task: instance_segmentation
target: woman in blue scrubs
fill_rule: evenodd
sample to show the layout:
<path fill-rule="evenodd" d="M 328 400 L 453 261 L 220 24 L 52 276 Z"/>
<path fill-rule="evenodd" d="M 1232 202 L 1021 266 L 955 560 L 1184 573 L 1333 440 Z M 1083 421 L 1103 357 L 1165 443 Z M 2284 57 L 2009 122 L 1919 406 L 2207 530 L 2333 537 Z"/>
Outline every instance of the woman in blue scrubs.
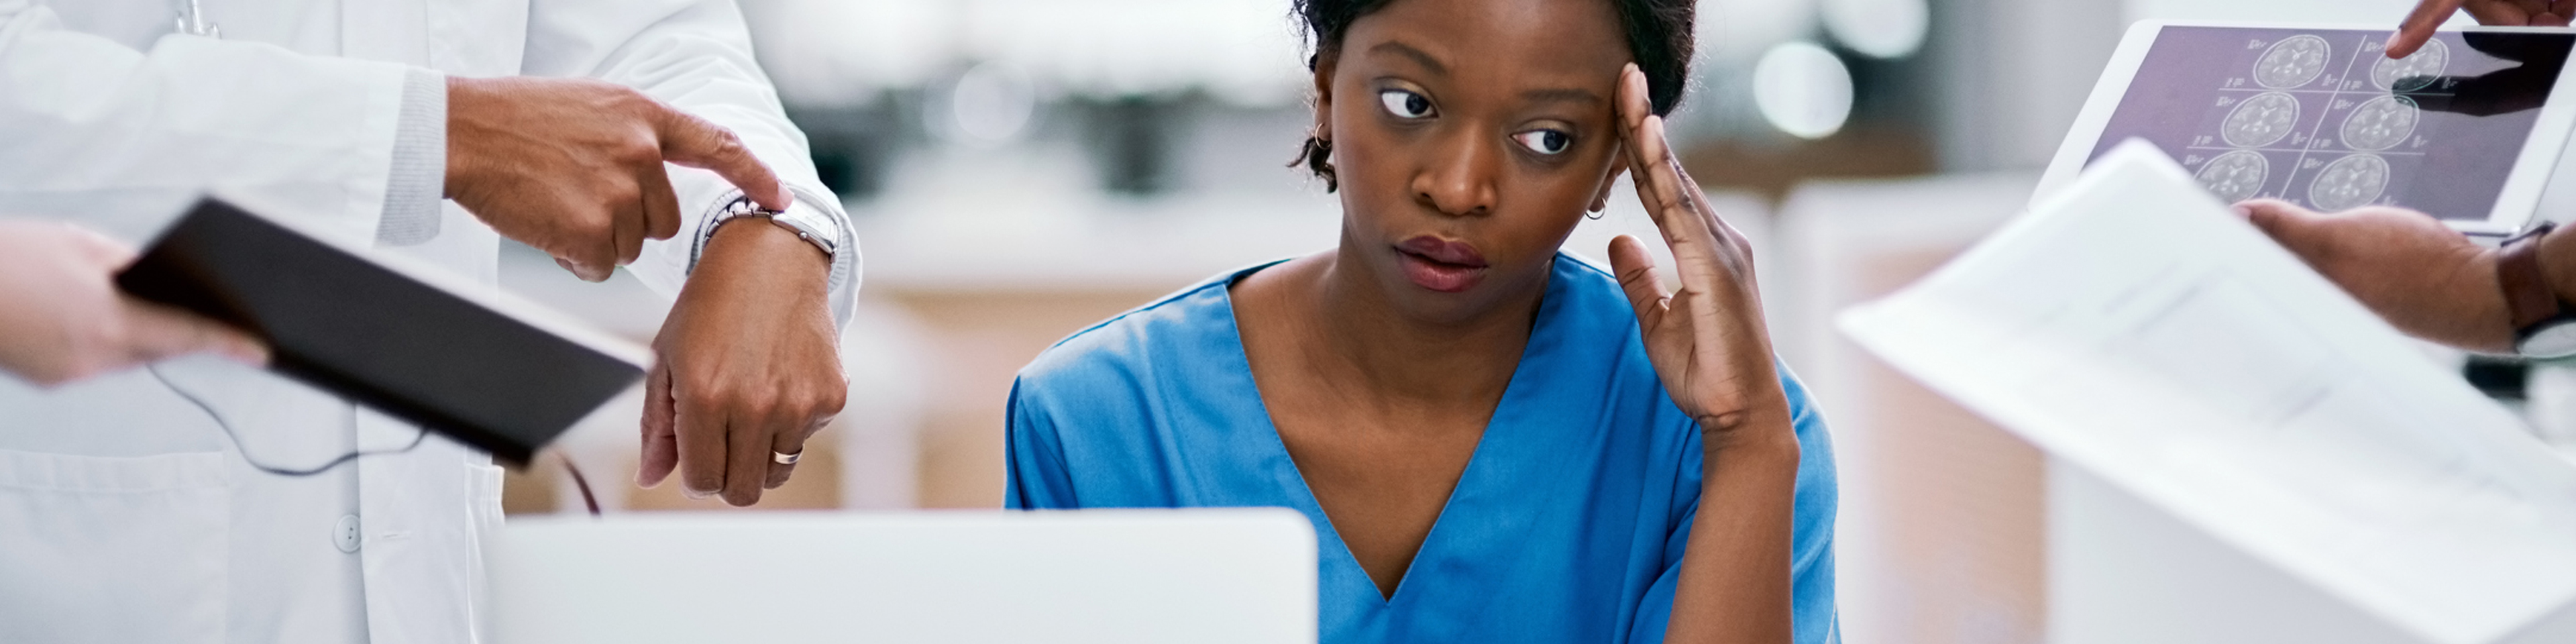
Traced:
<path fill-rule="evenodd" d="M 1296 6 L 1315 44 L 1316 128 L 1303 160 L 1340 194 L 1345 215 L 1336 249 L 1224 274 L 1067 338 L 1023 370 L 1010 401 L 1008 506 L 1026 508 L 1285 506 L 1306 513 L 1319 534 L 1321 639 L 1325 642 L 1835 642 L 1832 539 L 1836 490 L 1827 431 L 1801 386 L 1773 361 L 1745 242 L 1714 213 L 1665 145 L 1662 118 L 1680 99 L 1692 42 L 1690 0 L 1300 0 Z M 1677 292 L 1658 282 L 1642 241 L 1622 236 L 1609 247 L 1610 271 L 1556 252 L 1586 211 L 1603 210 L 1620 173 L 1631 173 L 1676 260 Z"/>

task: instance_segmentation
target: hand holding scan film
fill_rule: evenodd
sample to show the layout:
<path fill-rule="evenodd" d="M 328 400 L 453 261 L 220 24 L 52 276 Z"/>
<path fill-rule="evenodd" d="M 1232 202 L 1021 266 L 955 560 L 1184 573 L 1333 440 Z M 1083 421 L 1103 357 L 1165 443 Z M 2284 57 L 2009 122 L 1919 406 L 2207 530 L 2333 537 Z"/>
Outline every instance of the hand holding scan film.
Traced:
<path fill-rule="evenodd" d="M 2321 214 L 2283 201 L 2266 199 L 2246 202 L 2236 206 L 2255 226 L 2404 333 L 2424 339 L 2474 350 L 2502 353 L 2513 351 L 2513 334 L 2498 277 L 2496 254 L 2423 213 L 2392 207 L 2369 207 L 2333 214 Z"/>
<path fill-rule="evenodd" d="M 1756 635 L 1771 642 L 1791 639 L 1790 523 L 1800 451 L 1786 394 L 1781 387 L 1760 306 L 1751 249 L 1745 238 L 1720 218 L 1672 154 L 1661 117 L 1651 113 L 1647 77 L 1633 63 L 1622 70 L 1616 102 L 1625 165 L 1632 170 L 1639 197 L 1672 251 L 1681 287 L 1668 295 L 1642 242 L 1623 234 L 1608 248 L 1613 268 L 1637 315 L 1645 351 L 1675 405 L 1700 423 L 1705 455 L 1700 517 L 1726 516 L 1730 520 L 1697 522 L 1692 528 L 1668 632 L 1669 641 L 1712 641 L 1723 635 Z"/>

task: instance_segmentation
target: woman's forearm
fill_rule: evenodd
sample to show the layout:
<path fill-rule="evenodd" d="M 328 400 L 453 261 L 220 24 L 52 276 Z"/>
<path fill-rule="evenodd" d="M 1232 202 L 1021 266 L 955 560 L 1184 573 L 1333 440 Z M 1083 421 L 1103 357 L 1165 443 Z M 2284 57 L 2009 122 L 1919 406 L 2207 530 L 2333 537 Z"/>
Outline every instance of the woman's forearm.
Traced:
<path fill-rule="evenodd" d="M 1800 451 L 1785 398 L 1737 426 L 1708 433 L 1699 506 L 1689 537 L 1665 641 L 1700 644 L 1778 644 L 1791 642 L 1793 629 L 1791 587 L 1792 517 Z"/>

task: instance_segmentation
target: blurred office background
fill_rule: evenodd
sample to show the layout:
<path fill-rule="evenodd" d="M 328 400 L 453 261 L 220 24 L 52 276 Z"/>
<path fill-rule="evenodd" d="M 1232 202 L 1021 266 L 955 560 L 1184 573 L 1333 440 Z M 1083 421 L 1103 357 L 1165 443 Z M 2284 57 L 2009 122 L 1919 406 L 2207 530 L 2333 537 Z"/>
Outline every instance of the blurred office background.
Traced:
<path fill-rule="evenodd" d="M 864 303 L 844 342 L 853 387 L 847 413 L 813 445 L 795 480 L 760 508 L 990 508 L 1002 501 L 1003 404 L 1015 370 L 1061 336 L 1232 267 L 1325 249 L 1334 241 L 1338 202 L 1288 163 L 1310 123 L 1302 49 L 1283 0 L 742 0 L 764 61 L 792 115 L 812 138 L 816 163 L 855 216 L 867 257 Z M 1861 354 L 1830 327 L 1834 312 L 1907 284 L 2018 212 L 2129 21 L 2148 18 L 2291 20 L 2393 27 L 2412 0 L 1702 0 L 1696 84 L 1674 124 L 1686 161 L 1730 219 L 1756 236 L 1777 346 L 1826 406 L 1841 461 L 1840 594 L 1846 642 L 2009 644 L 2050 640 L 2052 505 L 2086 480 L 2051 473 L 2042 453 Z M 531 250 L 506 256 L 504 285 L 572 309 L 621 334 L 648 340 L 668 304 L 625 277 L 603 286 L 577 283 Z M 565 443 L 614 512 L 722 507 L 632 485 L 635 395 L 587 423 Z M 578 512 L 582 502 L 555 465 L 513 477 L 507 502 L 513 513 Z M 1633 202 L 1583 225 L 1567 248 L 1597 258 L 1611 235 L 1653 230 Z M 2569 388 L 2576 378 L 2542 372 L 2533 385 Z"/>

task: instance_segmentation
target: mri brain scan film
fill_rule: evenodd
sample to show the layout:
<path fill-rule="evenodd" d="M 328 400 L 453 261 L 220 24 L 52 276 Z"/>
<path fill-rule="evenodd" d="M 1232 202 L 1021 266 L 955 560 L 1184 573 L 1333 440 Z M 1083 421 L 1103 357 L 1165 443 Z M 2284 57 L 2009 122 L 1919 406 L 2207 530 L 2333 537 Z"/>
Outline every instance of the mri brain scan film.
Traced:
<path fill-rule="evenodd" d="M 2126 138 L 2144 137 L 2183 163 L 2214 196 L 2230 201 L 2264 197 L 2284 199 L 2328 212 L 2379 204 L 2405 206 L 2446 219 L 2481 220 L 2489 215 L 2537 121 L 2576 36 L 2552 33 L 2445 32 L 2413 55 L 2391 60 L 2381 52 L 2385 31 L 2170 26 L 2157 36 L 2091 153 L 2095 159 Z"/>

